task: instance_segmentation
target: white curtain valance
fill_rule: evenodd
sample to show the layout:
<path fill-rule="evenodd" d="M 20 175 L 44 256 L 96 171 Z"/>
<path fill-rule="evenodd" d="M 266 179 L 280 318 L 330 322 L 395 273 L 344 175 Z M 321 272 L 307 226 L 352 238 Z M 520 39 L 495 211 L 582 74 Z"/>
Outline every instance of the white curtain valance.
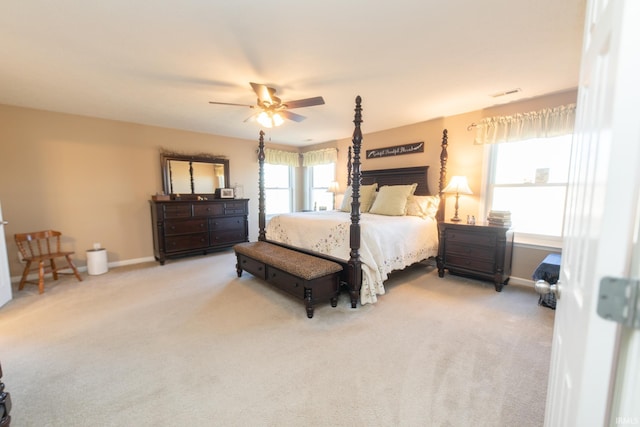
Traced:
<path fill-rule="evenodd" d="M 291 152 L 265 148 L 264 152 L 265 156 L 265 163 L 276 165 L 283 165 L 295 167 L 299 167 L 299 154 L 296 152 Z"/>
<path fill-rule="evenodd" d="M 303 166 L 306 167 L 322 165 L 324 164 L 337 163 L 337 148 L 328 148 L 324 149 L 306 152 L 302 154 L 303 158 Z"/>
<path fill-rule="evenodd" d="M 576 103 L 562 106 L 509 116 L 500 116 L 485 118 L 476 125 L 476 133 L 475 144 L 489 144 L 519 141 L 537 138 L 548 138 L 573 133 L 575 118 Z"/>

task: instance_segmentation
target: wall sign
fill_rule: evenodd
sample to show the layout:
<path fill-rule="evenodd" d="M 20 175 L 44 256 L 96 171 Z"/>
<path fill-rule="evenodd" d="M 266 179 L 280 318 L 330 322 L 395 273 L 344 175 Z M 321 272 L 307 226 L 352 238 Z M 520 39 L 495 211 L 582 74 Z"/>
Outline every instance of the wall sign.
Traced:
<path fill-rule="evenodd" d="M 400 155 L 407 154 L 415 153 L 424 152 L 424 142 L 418 142 L 396 146 L 374 149 L 370 150 L 366 150 L 366 157 L 369 159 L 373 158 L 377 158 Z"/>

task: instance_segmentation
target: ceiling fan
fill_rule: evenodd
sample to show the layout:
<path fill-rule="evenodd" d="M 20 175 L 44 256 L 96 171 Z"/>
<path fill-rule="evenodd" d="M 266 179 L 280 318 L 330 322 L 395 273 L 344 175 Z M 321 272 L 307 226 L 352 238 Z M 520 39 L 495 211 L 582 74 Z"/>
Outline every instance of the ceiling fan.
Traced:
<path fill-rule="evenodd" d="M 321 105 L 325 103 L 321 96 L 291 101 L 283 102 L 279 97 L 275 96 L 276 91 L 274 88 L 261 84 L 250 82 L 250 84 L 257 96 L 257 105 L 252 105 L 222 102 L 210 101 L 210 104 L 238 106 L 248 107 L 254 109 L 260 109 L 261 111 L 252 115 L 245 120 L 246 121 L 255 116 L 257 121 L 262 125 L 269 128 L 281 125 L 285 118 L 297 122 L 303 121 L 306 117 L 289 111 L 290 109 Z"/>

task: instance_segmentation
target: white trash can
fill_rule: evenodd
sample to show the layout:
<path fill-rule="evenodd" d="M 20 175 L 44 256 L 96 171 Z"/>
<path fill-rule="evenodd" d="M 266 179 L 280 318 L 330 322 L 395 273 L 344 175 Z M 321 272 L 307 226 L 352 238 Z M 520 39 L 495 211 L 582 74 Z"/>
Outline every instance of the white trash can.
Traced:
<path fill-rule="evenodd" d="M 89 275 L 99 275 L 108 272 L 107 251 L 103 247 L 98 249 L 91 249 L 86 251 L 87 257 L 87 270 Z"/>

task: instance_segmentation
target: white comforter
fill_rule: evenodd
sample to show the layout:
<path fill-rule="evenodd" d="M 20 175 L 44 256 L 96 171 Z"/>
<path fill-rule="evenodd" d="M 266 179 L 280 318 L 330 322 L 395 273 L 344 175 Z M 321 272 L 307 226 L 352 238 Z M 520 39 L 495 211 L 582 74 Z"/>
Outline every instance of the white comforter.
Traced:
<path fill-rule="evenodd" d="M 438 241 L 436 221 L 429 218 L 425 219 L 415 216 L 388 216 L 365 213 L 361 215 L 360 225 L 361 233 L 360 255 L 362 264 L 362 273 L 361 304 L 373 303 L 377 301 L 377 296 L 386 293 L 383 284 L 391 271 L 400 269 L 437 254 Z M 267 239 L 329 255 L 347 261 L 350 252 L 349 231 L 351 222 L 349 213 L 338 211 L 321 211 L 278 215 L 271 218 L 266 227 L 266 235 Z"/>

